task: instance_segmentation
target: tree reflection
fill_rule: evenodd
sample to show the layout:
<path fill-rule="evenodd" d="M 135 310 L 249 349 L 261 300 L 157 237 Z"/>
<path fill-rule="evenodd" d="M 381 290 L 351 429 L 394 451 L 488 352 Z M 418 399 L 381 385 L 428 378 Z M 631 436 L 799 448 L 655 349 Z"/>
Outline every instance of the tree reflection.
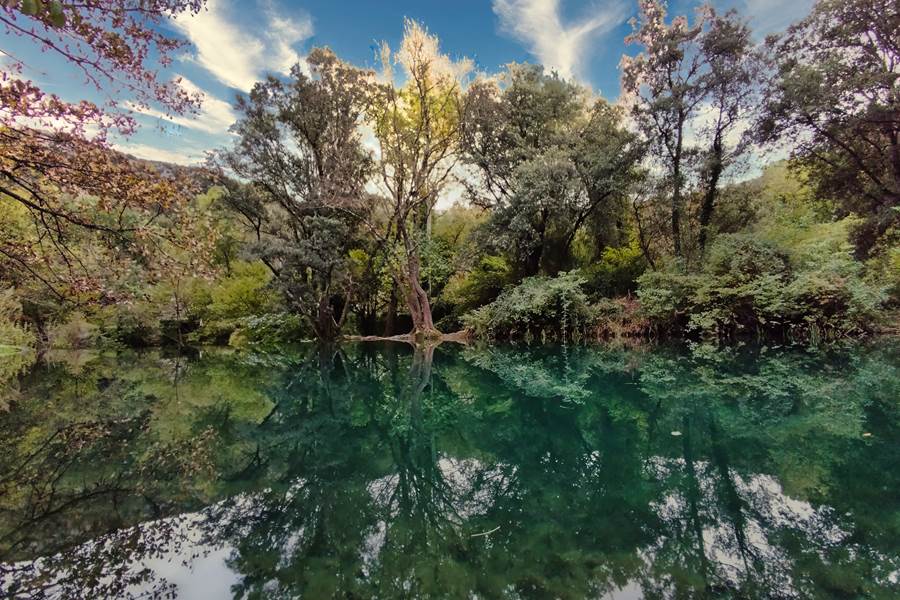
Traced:
<path fill-rule="evenodd" d="M 888 344 L 818 354 L 779 350 L 639 350 L 422 347 L 364 344 L 329 348 L 307 347 L 279 356 L 208 353 L 190 360 L 153 354 L 48 365 L 19 381 L 20 397 L 4 421 L 0 462 L 0 585 L 12 597 L 99 598 L 179 593 L 159 567 L 160 561 L 191 561 L 216 549 L 223 551 L 235 598 L 323 597 L 486 598 L 598 598 L 625 588 L 648 598 L 781 597 L 785 598 L 894 597 L 898 591 L 900 503 L 897 348 Z"/>

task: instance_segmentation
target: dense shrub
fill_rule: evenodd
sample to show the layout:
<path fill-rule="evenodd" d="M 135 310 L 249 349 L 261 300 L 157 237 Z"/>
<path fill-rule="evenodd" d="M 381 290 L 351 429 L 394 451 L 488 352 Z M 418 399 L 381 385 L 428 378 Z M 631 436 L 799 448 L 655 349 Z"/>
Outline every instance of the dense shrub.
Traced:
<path fill-rule="evenodd" d="M 74 311 L 66 320 L 51 327 L 49 331 L 49 339 L 51 346 L 56 348 L 75 349 L 90 347 L 98 340 L 100 330 L 98 326 L 88 321 L 83 313 Z"/>
<path fill-rule="evenodd" d="M 300 316 L 287 313 L 274 313 L 248 317 L 240 320 L 228 339 L 228 345 L 239 348 L 252 347 L 270 347 L 299 341 L 305 338 L 311 337 L 311 332 Z"/>
<path fill-rule="evenodd" d="M 587 266 L 581 270 L 586 280 L 586 290 L 594 297 L 619 297 L 635 291 L 637 286 L 637 278 L 647 269 L 647 264 L 639 245 L 635 242 L 630 245 L 616 248 L 608 247 L 602 253 L 599 260 Z"/>
<path fill-rule="evenodd" d="M 884 285 L 887 295 L 887 305 L 893 309 L 900 309 L 900 227 L 894 227 L 882 236 L 886 245 L 882 248 L 878 248 L 878 252 L 874 252 L 872 257 L 866 262 L 866 280 L 876 285 Z"/>
<path fill-rule="evenodd" d="M 469 271 L 456 274 L 449 280 L 443 295 L 443 299 L 450 304 L 461 308 L 465 311 L 487 304 L 497 298 L 505 286 L 512 281 L 513 270 L 508 261 L 502 257 L 489 255 L 480 258 L 477 265 Z"/>
<path fill-rule="evenodd" d="M 190 334 L 189 339 L 192 343 L 227 343 L 233 334 L 244 327 L 255 317 L 267 317 L 278 313 L 282 310 L 277 293 L 271 286 L 271 273 L 261 262 L 238 262 L 233 265 L 231 274 L 215 282 L 198 280 L 188 287 L 186 302 L 188 309 L 187 319 L 198 322 L 197 329 Z"/>
<path fill-rule="evenodd" d="M 85 323 L 78 321 L 66 324 L 66 339 L 78 334 L 76 325 L 84 326 L 97 325 L 99 330 L 93 332 L 91 339 L 81 344 L 109 344 L 135 347 L 162 344 L 226 344 L 235 331 L 245 327 L 249 319 L 277 314 L 283 310 L 279 295 L 270 285 L 271 275 L 267 268 L 259 262 L 233 261 L 229 275 L 216 280 L 194 277 L 157 283 L 144 289 L 140 295 L 127 301 L 98 308 L 88 315 Z"/>
<path fill-rule="evenodd" d="M 6 354 L 32 350 L 36 342 L 34 334 L 22 324 L 22 309 L 13 289 L 0 290 L 0 353 Z"/>
<path fill-rule="evenodd" d="M 159 344 L 161 335 L 159 310 L 155 304 L 147 300 L 142 300 L 111 305 L 101 308 L 91 319 L 98 324 L 100 331 L 100 337 L 103 341 L 128 347 L 136 347 L 151 346 Z"/>
<path fill-rule="evenodd" d="M 757 234 L 733 234 L 720 236 L 711 247 L 703 270 L 688 274 L 675 267 L 665 270 L 647 272 L 639 278 L 639 298 L 644 312 L 656 327 L 671 332 L 688 332 L 726 337 L 747 333 L 809 337 L 837 337 L 851 332 L 870 328 L 884 299 L 884 291 L 864 283 L 861 264 L 853 260 L 847 238 L 849 221 L 817 225 L 805 234 L 786 241 L 773 229 Z"/>
<path fill-rule="evenodd" d="M 36 338 L 30 329 L 22 324 L 23 317 L 21 305 L 16 297 L 13 289 L 0 290 L 0 412 L 8 409 L 11 401 L 16 397 L 15 384 L 15 378 L 33 364 L 35 357 Z"/>
<path fill-rule="evenodd" d="M 456 273 L 449 280 L 438 298 L 437 307 L 446 311 L 437 324 L 442 331 L 454 331 L 463 326 L 462 318 L 467 312 L 491 302 L 497 298 L 505 287 L 513 281 L 513 269 L 504 257 L 489 255 L 480 258 L 475 266 L 469 270 Z"/>
<path fill-rule="evenodd" d="M 587 295 L 582 288 L 586 280 L 577 272 L 562 273 L 555 278 L 541 277 L 526 278 L 518 285 L 505 291 L 493 302 L 470 312 L 463 317 L 463 324 L 479 338 L 520 338 L 561 339 L 579 337 L 593 321 L 594 314 L 589 304 Z"/>
<path fill-rule="evenodd" d="M 592 331 L 595 338 L 611 341 L 636 340 L 646 336 L 650 331 L 650 323 L 636 298 L 629 295 L 616 298 L 602 298 L 593 304 L 594 320 Z"/>
<path fill-rule="evenodd" d="M 215 319 L 231 319 L 263 314 L 272 311 L 276 304 L 276 294 L 269 284 L 271 280 L 271 272 L 260 262 L 240 262 L 234 265 L 232 273 L 209 287 L 209 304 L 201 311 L 205 317 Z"/>

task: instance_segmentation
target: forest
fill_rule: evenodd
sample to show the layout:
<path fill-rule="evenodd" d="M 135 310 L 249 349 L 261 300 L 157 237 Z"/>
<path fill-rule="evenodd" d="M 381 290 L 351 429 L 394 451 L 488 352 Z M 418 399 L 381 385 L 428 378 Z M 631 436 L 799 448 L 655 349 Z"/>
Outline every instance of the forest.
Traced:
<path fill-rule="evenodd" d="M 491 341 L 561 341 L 683 339 L 730 341 L 743 338 L 816 343 L 896 330 L 900 278 L 900 16 L 890 0 L 819 0 L 806 18 L 761 42 L 744 15 L 704 5 L 691 15 L 671 15 L 659 0 L 641 0 L 627 42 L 631 52 L 617 65 L 622 91 L 614 101 L 537 64 L 510 64 L 498 72 L 482 72 L 469 59 L 448 55 L 424 24 L 406 19 L 399 47 L 377 46 L 377 70 L 355 66 L 325 47 L 313 49 L 286 77 L 271 76 L 234 100 L 233 143 L 209 153 L 203 165 L 181 166 L 138 159 L 114 149 L 109 139 L 138 127 L 127 102 L 66 101 L 23 75 L 23 65 L 7 55 L 0 92 L 0 352 L 30 359 L 49 348 L 188 346 L 268 347 L 299 341 L 401 336 L 418 341 L 454 336 Z M 5 0 L 0 15 L 6 34 L 32 42 L 83 72 L 90 85 L 126 88 L 136 105 L 163 107 L 167 114 L 192 118 L 201 100 L 166 74 L 165 65 L 187 43 L 158 26 L 168 18 L 203 11 L 202 0 L 94 1 L 81 3 Z"/>
<path fill-rule="evenodd" d="M 440 19 L 403 19 L 399 2 L 376 3 L 398 35 L 389 43 L 360 40 L 358 25 L 379 32 L 369 0 L 345 0 L 335 15 L 316 5 L 320 38 L 286 17 L 315 4 L 257 0 L 0 0 L 0 519 L 0 598 L 40 600 L 347 598 L 547 600 L 900 599 L 900 38 L 899 0 L 816 0 L 807 15 L 777 33 L 754 31 L 757 16 L 719 7 L 767 2 L 700 4 L 687 15 L 661 0 L 627 0 L 633 18 L 614 32 L 625 53 L 606 51 L 593 65 L 619 83 L 616 97 L 596 89 L 577 71 L 517 61 L 494 68 L 452 51 L 460 42 Z M 474 55 L 485 23 L 502 46 L 501 8 L 560 8 L 562 0 L 496 0 L 454 9 Z M 169 146 L 188 145 L 177 129 L 198 126 L 218 142 L 196 161 L 154 159 L 137 151 L 151 122 Z M 267 30 L 226 48 L 222 32 L 239 18 Z M 229 72 L 191 82 L 212 50 Z M 41 59 L 74 72 L 78 88 L 40 70 Z M 347 39 L 369 48 L 371 61 L 326 46 Z M 240 72 L 240 55 L 256 53 L 268 74 Z M 203 19 L 210 46 L 189 35 L 192 19 Z M 441 14 L 434 3 L 420 2 L 416 15 Z"/>

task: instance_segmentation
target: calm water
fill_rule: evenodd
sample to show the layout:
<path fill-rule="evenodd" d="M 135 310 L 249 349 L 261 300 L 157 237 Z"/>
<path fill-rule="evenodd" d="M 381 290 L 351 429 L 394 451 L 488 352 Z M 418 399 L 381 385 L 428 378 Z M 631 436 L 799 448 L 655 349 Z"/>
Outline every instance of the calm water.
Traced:
<path fill-rule="evenodd" d="M 418 353 L 403 344 L 346 346 L 329 352 L 304 347 L 278 356 L 205 351 L 198 356 L 63 354 L 0 390 L 0 485 L 0 596 L 61 599 L 163 596 L 181 598 L 615 598 L 899 598 L 900 579 L 900 343 L 888 342 L 821 353 L 773 348 L 614 350 L 575 348 L 467 348 L 448 344 Z"/>

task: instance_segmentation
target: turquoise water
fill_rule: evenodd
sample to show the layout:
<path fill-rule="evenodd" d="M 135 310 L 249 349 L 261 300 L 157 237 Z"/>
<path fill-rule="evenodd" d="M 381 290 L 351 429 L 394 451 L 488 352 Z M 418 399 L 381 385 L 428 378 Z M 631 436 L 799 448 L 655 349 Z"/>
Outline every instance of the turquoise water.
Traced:
<path fill-rule="evenodd" d="M 825 351 L 751 347 L 723 350 L 706 346 L 633 350 L 568 347 L 474 348 L 448 344 L 424 351 L 400 344 L 345 345 L 337 349 L 299 348 L 276 355 L 204 350 L 190 357 L 152 353 L 118 355 L 58 354 L 0 392 L 0 574 L 0 596 L 27 598 L 517 598 L 885 598 L 900 598 L 900 343 L 886 341 Z"/>

